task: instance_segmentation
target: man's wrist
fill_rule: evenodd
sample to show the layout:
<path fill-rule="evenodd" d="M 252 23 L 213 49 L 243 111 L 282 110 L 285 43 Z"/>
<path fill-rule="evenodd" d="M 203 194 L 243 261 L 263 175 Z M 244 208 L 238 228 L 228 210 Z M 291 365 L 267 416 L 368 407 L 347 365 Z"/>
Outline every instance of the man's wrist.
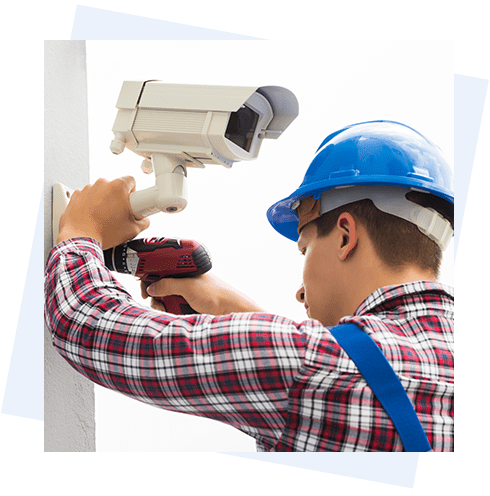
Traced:
<path fill-rule="evenodd" d="M 82 230 L 74 229 L 65 229 L 60 232 L 56 241 L 56 244 L 69 240 L 69 239 L 82 238 L 82 237 L 94 239 L 96 241 L 102 246 L 102 239 L 100 239 L 100 236 L 96 235 L 92 232 L 87 232 Z"/>

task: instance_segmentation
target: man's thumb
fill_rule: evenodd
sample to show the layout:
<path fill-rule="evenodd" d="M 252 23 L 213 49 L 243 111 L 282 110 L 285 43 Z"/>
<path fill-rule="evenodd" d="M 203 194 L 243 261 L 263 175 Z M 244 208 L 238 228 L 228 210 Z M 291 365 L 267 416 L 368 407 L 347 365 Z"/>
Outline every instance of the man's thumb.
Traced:
<path fill-rule="evenodd" d="M 143 231 L 149 228 L 150 226 L 150 220 L 147 216 L 139 221 L 141 225 Z"/>

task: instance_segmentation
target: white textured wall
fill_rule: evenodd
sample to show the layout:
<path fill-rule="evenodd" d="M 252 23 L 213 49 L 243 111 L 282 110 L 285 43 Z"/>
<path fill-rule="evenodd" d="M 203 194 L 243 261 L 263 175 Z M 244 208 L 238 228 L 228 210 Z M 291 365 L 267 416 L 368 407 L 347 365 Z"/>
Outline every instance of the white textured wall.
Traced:
<path fill-rule="evenodd" d="M 44 213 L 44 255 L 46 260 L 52 245 L 52 185 L 58 181 L 73 189 L 82 187 L 89 182 L 86 49 L 84 41 L 45 41 L 45 152 L 44 175 L 45 198 Z M 52 347 L 50 334 L 45 326 L 44 349 L 44 433 L 45 451 L 95 451 L 95 422 L 94 387 L 92 383 L 73 370 Z"/>

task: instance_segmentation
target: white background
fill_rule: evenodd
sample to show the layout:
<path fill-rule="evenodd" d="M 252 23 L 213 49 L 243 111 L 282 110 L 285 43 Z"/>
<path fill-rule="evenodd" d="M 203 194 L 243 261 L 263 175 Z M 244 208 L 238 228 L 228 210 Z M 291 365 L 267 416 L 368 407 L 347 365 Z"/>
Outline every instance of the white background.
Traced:
<path fill-rule="evenodd" d="M 306 318 L 303 307 L 294 298 L 300 284 L 303 259 L 294 243 L 276 233 L 265 218 L 268 207 L 293 192 L 299 185 L 316 149 L 327 135 L 347 124 L 382 119 L 399 121 L 416 129 L 441 147 L 449 163 L 453 165 L 453 50 L 450 42 L 332 42 L 327 46 L 318 42 L 232 41 L 185 42 L 88 41 L 87 45 L 90 163 L 91 182 L 100 177 L 113 178 L 128 174 L 135 177 L 138 189 L 154 185 L 154 175 L 146 175 L 140 170 L 141 158 L 127 149 L 118 157 L 109 151 L 116 111 L 115 107 L 122 81 L 156 79 L 171 83 L 252 86 L 277 85 L 290 89 L 299 100 L 300 115 L 278 140 L 265 140 L 257 161 L 236 163 L 230 170 L 218 165 L 188 170 L 189 205 L 182 213 L 170 215 L 161 213 L 151 217 L 151 227 L 139 236 L 172 236 L 198 239 L 210 249 L 216 274 L 253 298 L 267 310 L 300 321 Z M 233 429 L 213 421 L 158 410 L 96 386 L 97 451 L 255 451 L 255 441 Z M 453 242 L 445 255 L 440 281 L 453 284 Z M 139 301 L 139 285 L 129 276 L 116 276 Z"/>

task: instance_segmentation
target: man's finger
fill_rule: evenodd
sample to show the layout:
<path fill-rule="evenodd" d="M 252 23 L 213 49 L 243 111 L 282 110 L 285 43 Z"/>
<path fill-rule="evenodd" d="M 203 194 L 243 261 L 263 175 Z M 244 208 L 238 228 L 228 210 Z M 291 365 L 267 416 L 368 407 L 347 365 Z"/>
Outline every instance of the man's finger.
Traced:
<path fill-rule="evenodd" d="M 148 283 L 142 282 L 141 281 L 140 286 L 141 295 L 143 299 L 147 299 L 149 296 L 147 292 L 147 289 Z"/>
<path fill-rule="evenodd" d="M 136 187 L 136 182 L 133 176 L 124 176 L 119 179 L 123 180 L 126 185 L 128 193 L 130 193 L 134 191 Z"/>
<path fill-rule="evenodd" d="M 153 296 L 166 296 L 168 295 L 165 290 L 166 285 L 166 281 L 162 279 L 160 280 L 155 282 L 149 285 L 146 289 L 148 295 Z"/>
<path fill-rule="evenodd" d="M 160 297 L 161 296 L 177 295 L 181 295 L 181 291 L 185 284 L 185 280 L 176 278 L 164 278 L 155 282 L 148 286 L 146 290 L 148 295 Z"/>
<path fill-rule="evenodd" d="M 164 312 L 166 311 L 166 309 L 163 303 L 160 301 L 153 298 L 151 298 L 151 302 L 150 304 L 151 308 Z"/>

